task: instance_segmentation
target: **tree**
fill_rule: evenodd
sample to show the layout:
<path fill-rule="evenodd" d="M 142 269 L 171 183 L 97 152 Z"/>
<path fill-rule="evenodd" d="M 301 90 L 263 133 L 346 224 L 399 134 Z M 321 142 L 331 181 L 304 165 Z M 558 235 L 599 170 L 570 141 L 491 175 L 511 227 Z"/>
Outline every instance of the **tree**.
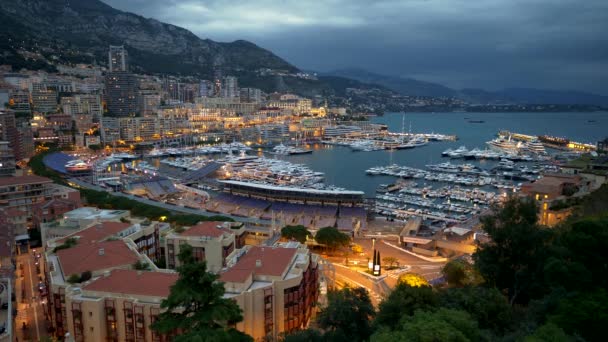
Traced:
<path fill-rule="evenodd" d="M 463 260 L 455 259 L 447 263 L 442 269 L 442 273 L 449 285 L 460 287 L 458 286 L 475 285 L 480 284 L 483 280 L 477 271 L 472 265 L 467 262 Z"/>
<path fill-rule="evenodd" d="M 417 274 L 408 272 L 399 276 L 398 281 L 398 283 L 402 283 L 412 287 L 430 286 L 430 285 L 426 279 L 421 276 Z"/>
<path fill-rule="evenodd" d="M 150 266 L 147 262 L 143 262 L 140 260 L 138 260 L 133 266 L 135 270 L 150 270 Z"/>
<path fill-rule="evenodd" d="M 298 241 L 301 243 L 305 243 L 308 237 L 310 237 L 313 235 L 305 227 L 301 225 L 295 226 L 286 226 L 281 229 L 281 237 L 288 239 L 293 239 Z"/>
<path fill-rule="evenodd" d="M 547 323 L 536 330 L 532 335 L 528 336 L 524 339 L 524 342 L 567 342 L 574 341 L 574 339 L 570 337 L 559 327 L 552 323 Z"/>
<path fill-rule="evenodd" d="M 554 324 L 562 329 L 568 334 L 581 336 L 588 341 L 605 341 L 605 328 L 608 324 L 608 292 L 604 289 L 599 289 L 591 292 L 577 293 L 569 294 L 559 302 L 557 309 L 554 313 L 549 314 L 548 322 Z"/>
<path fill-rule="evenodd" d="M 505 297 L 496 288 L 474 287 L 465 287 L 463 288 L 450 288 L 439 292 L 439 302 L 441 307 L 450 309 L 466 311 L 478 322 L 480 328 L 490 330 L 495 334 L 500 335 L 507 331 L 513 324 L 513 317 L 510 306 Z"/>
<path fill-rule="evenodd" d="M 367 290 L 363 288 L 351 288 L 347 287 L 340 290 L 332 291 L 328 292 L 328 306 L 320 311 L 317 321 L 319 327 L 327 331 L 325 338 L 330 341 L 366 341 L 372 333 L 371 321 L 375 314 L 373 306 Z"/>
<path fill-rule="evenodd" d="M 373 335 L 370 341 L 377 342 L 402 341 L 418 341 L 423 342 L 446 341 L 452 341 L 456 342 L 465 341 L 478 341 L 481 335 L 476 323 L 467 312 L 442 308 L 436 311 L 427 311 L 419 310 L 412 316 L 404 316 L 396 330 L 392 331 L 384 329 Z"/>
<path fill-rule="evenodd" d="M 305 342 L 316 341 L 316 342 L 325 340 L 323 335 L 319 331 L 312 329 L 307 329 L 303 330 L 300 330 L 288 335 L 284 336 L 282 342 Z"/>
<path fill-rule="evenodd" d="M 482 218 L 483 230 L 488 233 L 492 241 L 478 249 L 473 256 L 477 267 L 481 275 L 490 286 L 495 286 L 506 291 L 511 305 L 517 302 L 525 304 L 532 298 L 540 298 L 547 290 L 543 281 L 543 268 L 548 257 L 553 233 L 549 229 L 541 228 L 537 223 L 537 206 L 532 200 L 512 197 L 505 202 L 502 208 L 496 208 L 496 214 Z"/>
<path fill-rule="evenodd" d="M 394 268 L 392 267 L 396 264 L 397 266 L 399 263 L 398 259 L 394 257 L 388 256 L 383 258 L 382 259 L 383 263 L 385 264 L 387 268 Z"/>
<path fill-rule="evenodd" d="M 178 331 L 178 335 L 174 337 L 173 341 L 253 341 L 250 337 L 229 326 L 242 320 L 241 310 L 234 300 L 223 298 L 224 292 L 224 285 L 217 281 L 218 276 L 207 271 L 206 262 L 196 262 L 192 254 L 192 248 L 188 245 L 184 245 L 180 248 L 179 259 L 182 265 L 177 268 L 180 277 L 171 288 L 169 296 L 160 303 L 162 311 L 159 315 L 157 321 L 152 324 L 151 328 L 160 334 L 169 334 Z"/>
<path fill-rule="evenodd" d="M 416 310 L 427 310 L 436 308 L 438 304 L 438 299 L 437 295 L 429 285 L 414 287 L 404 282 L 399 282 L 395 288 L 386 299 L 380 303 L 379 309 L 374 323 L 378 326 L 384 326 L 390 329 L 396 328 L 403 316 L 408 316 L 413 315 Z"/>
<path fill-rule="evenodd" d="M 350 242 L 350 237 L 346 234 L 341 232 L 337 229 L 333 227 L 326 227 L 319 229 L 315 236 L 315 241 L 320 244 L 324 245 L 331 249 L 336 249 L 340 247 L 347 246 Z"/>

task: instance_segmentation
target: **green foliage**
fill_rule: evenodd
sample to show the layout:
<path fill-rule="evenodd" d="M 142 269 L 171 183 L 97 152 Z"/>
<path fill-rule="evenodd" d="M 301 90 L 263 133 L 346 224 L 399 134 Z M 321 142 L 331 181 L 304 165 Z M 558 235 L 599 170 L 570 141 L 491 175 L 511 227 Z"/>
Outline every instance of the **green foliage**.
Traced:
<path fill-rule="evenodd" d="M 85 282 L 91 279 L 92 275 L 91 271 L 85 271 L 80 274 L 81 275 L 75 274 L 71 274 L 66 281 L 72 284 Z"/>
<path fill-rule="evenodd" d="M 206 262 L 196 262 L 192 254 L 192 248 L 188 245 L 184 245 L 180 248 L 179 259 L 182 265 L 176 269 L 180 273 L 177 282 L 172 286 L 169 296 L 161 302 L 161 312 L 156 322 L 151 325 L 152 330 L 162 334 L 169 334 L 178 329 L 181 331 L 180 335 L 174 337 L 173 342 L 197 341 L 253 341 L 250 337 L 229 326 L 243 320 L 240 308 L 234 300 L 223 298 L 225 289 L 222 283 L 217 281 L 218 276 L 207 271 Z"/>
<path fill-rule="evenodd" d="M 328 247 L 332 249 L 336 249 L 340 247 L 347 246 L 350 242 L 350 237 L 346 234 L 341 232 L 337 229 L 333 227 L 326 227 L 319 229 L 315 236 L 315 241 L 320 244 Z"/>
<path fill-rule="evenodd" d="M 467 262 L 459 259 L 455 259 L 448 262 L 442 269 L 442 273 L 449 285 L 454 286 L 461 287 L 459 286 L 477 285 L 483 282 L 481 276 L 473 266 Z"/>
<path fill-rule="evenodd" d="M 549 252 L 549 245 L 553 236 L 553 232 L 547 229 L 541 228 L 537 223 L 537 207 L 533 201 L 512 197 L 507 200 L 502 208 L 495 215 L 482 218 L 483 230 L 488 233 L 493 241 L 477 250 L 473 256 L 480 273 L 489 285 L 506 290 L 511 304 L 516 303 L 526 303 L 532 298 L 539 298 L 547 291 L 544 285 L 542 271 Z"/>
<path fill-rule="evenodd" d="M 66 281 L 69 283 L 73 284 L 81 282 L 80 281 L 80 275 L 76 274 L 71 274 Z"/>
<path fill-rule="evenodd" d="M 494 333 L 500 335 L 507 331 L 513 325 L 513 319 L 511 309 L 505 297 L 496 288 L 472 287 L 466 287 L 464 288 L 451 288 L 444 290 L 439 293 L 439 302 L 441 307 L 446 308 L 465 311 L 471 315 L 478 323 L 480 328 L 490 330 Z"/>
<path fill-rule="evenodd" d="M 42 241 L 41 236 L 41 232 L 39 228 L 33 228 L 28 230 L 28 232 L 30 239 L 30 246 L 33 247 L 40 247 Z"/>
<path fill-rule="evenodd" d="M 69 238 L 61 245 L 57 246 L 53 249 L 53 253 L 55 253 L 60 250 L 70 248 L 74 246 L 78 243 L 78 240 L 74 238 Z"/>
<path fill-rule="evenodd" d="M 452 341 L 456 342 L 465 341 L 479 341 L 481 335 L 476 323 L 467 312 L 442 308 L 435 311 L 425 311 L 419 310 L 415 312 L 413 316 L 404 316 L 397 329 L 392 331 L 386 330 L 382 330 L 372 336 L 371 341 L 375 342 L 404 341 L 418 341 L 423 342 L 446 341 Z"/>
<path fill-rule="evenodd" d="M 319 331 L 311 329 L 306 329 L 304 330 L 300 330 L 288 335 L 285 335 L 282 341 L 285 342 L 295 342 L 326 341 L 324 337 Z"/>
<path fill-rule="evenodd" d="M 602 288 L 591 292 L 573 293 L 561 300 L 555 312 L 549 315 L 548 321 L 559 327 L 569 334 L 582 337 L 588 341 L 605 341 L 605 328 L 608 321 L 608 292 Z"/>
<path fill-rule="evenodd" d="M 372 333 L 371 320 L 374 316 L 375 312 L 368 293 L 366 289 L 362 288 L 351 288 L 347 287 L 340 290 L 328 292 L 328 306 L 319 313 L 317 321 L 319 327 L 326 331 L 325 337 L 330 341 L 366 341 Z"/>
<path fill-rule="evenodd" d="M 398 259 L 394 257 L 389 256 L 387 257 L 383 257 L 382 260 L 383 263 L 387 269 L 391 269 L 392 268 L 396 265 L 399 265 L 399 261 Z"/>
<path fill-rule="evenodd" d="M 295 226 L 286 226 L 281 229 L 281 237 L 288 239 L 293 239 L 298 241 L 301 243 L 305 243 L 307 238 L 313 236 L 305 227 L 301 225 Z"/>
<path fill-rule="evenodd" d="M 43 161 L 44 157 L 51 153 L 58 152 L 54 149 L 48 149 L 50 150 L 38 154 L 31 157 L 28 163 L 28 165 L 36 175 L 49 178 L 56 183 L 66 185 L 66 181 L 62 178 L 60 174 L 54 171 L 49 169 L 44 165 Z"/>
<path fill-rule="evenodd" d="M 403 316 L 412 316 L 416 310 L 427 310 L 436 308 L 439 302 L 437 295 L 430 286 L 425 286 L 413 287 L 404 282 L 400 282 L 387 298 L 380 303 L 379 310 L 374 323 L 378 326 L 384 326 L 388 328 L 393 329 L 397 327 Z"/>
<path fill-rule="evenodd" d="M 85 271 L 81 274 L 80 278 L 80 282 L 85 282 L 91 279 L 92 277 L 92 272 L 90 271 Z"/>
<path fill-rule="evenodd" d="M 224 222 L 233 220 L 227 217 L 214 215 L 209 217 L 205 216 L 190 214 L 173 214 L 168 210 L 152 205 L 147 204 L 121 196 L 115 196 L 107 192 L 103 192 L 89 189 L 80 189 L 81 195 L 85 198 L 87 203 L 103 209 L 111 209 L 130 210 L 133 216 L 145 217 L 151 220 L 158 220 L 163 216 L 167 217 L 167 221 L 177 224 L 189 226 L 194 225 L 202 221 L 219 221 Z"/>
<path fill-rule="evenodd" d="M 566 334 L 561 328 L 552 323 L 547 323 L 536 330 L 532 335 L 528 336 L 524 339 L 524 342 L 567 342 L 574 341 L 574 339 Z"/>
<path fill-rule="evenodd" d="M 150 266 L 147 262 L 143 262 L 140 260 L 138 260 L 135 264 L 134 262 L 133 268 L 136 270 L 150 270 Z"/>

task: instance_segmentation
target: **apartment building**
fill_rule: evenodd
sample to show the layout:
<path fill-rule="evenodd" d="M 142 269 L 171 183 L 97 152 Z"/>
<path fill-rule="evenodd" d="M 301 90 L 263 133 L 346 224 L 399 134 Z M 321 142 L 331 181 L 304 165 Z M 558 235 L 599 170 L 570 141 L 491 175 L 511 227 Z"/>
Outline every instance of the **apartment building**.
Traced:
<path fill-rule="evenodd" d="M 272 247 L 248 246 L 240 250 L 235 251 L 227 260 L 228 268 L 220 274 L 220 281 L 224 282 L 226 292 L 225 296 L 235 300 L 243 311 L 244 320 L 236 325 L 237 329 L 250 335 L 257 340 L 268 338 L 275 339 L 282 333 L 289 333 L 299 329 L 305 328 L 308 324 L 318 299 L 318 257 L 295 241 L 285 244 L 279 244 Z"/>
<path fill-rule="evenodd" d="M 146 256 L 154 262 L 162 257 L 160 240 L 162 232 L 169 230 L 170 224 L 131 217 L 128 211 L 122 210 L 102 210 L 84 207 L 65 213 L 61 219 L 40 225 L 43 244 L 49 248 L 53 248 L 63 243 L 70 238 L 74 238 L 81 242 L 101 241 L 111 239 L 124 239 L 141 254 Z"/>
<path fill-rule="evenodd" d="M 10 148 L 8 141 L 0 141 L 0 177 L 15 176 L 15 159 L 12 148 Z"/>
<path fill-rule="evenodd" d="M 167 270 L 142 271 L 134 270 L 129 265 L 138 260 L 135 250 L 128 251 L 122 241 L 108 241 L 104 242 L 80 245 L 48 255 L 51 296 L 48 310 L 57 333 L 62 336 L 68 331 L 78 341 L 165 341 L 167 336 L 160 336 L 150 329 L 150 325 L 156 320 L 160 312 L 160 302 L 169 295 L 171 286 L 178 280 L 178 274 Z M 318 298 L 318 258 L 299 243 L 290 242 L 269 247 L 248 247 L 232 252 L 227 265 L 220 274 L 220 279 L 225 285 L 225 298 L 232 298 L 243 311 L 243 321 L 235 325 L 237 329 L 252 336 L 256 340 L 275 339 L 282 333 L 289 333 L 307 326 L 312 315 Z M 93 273 L 92 279 L 79 283 L 67 284 L 65 274 L 77 274 L 86 268 Z M 92 261 L 87 266 L 70 260 Z"/>
<path fill-rule="evenodd" d="M 165 258 L 168 268 L 174 269 L 180 266 L 180 262 L 178 256 L 182 245 L 187 244 L 191 246 L 193 250 L 193 256 L 198 261 L 206 261 L 208 270 L 217 274 L 226 264 L 226 259 L 234 250 L 243 246 L 245 237 L 245 229 L 241 223 L 227 222 L 211 222 L 202 222 L 198 224 L 179 232 L 174 230 L 168 233 L 165 237 L 165 242 L 164 246 L 165 254 Z"/>

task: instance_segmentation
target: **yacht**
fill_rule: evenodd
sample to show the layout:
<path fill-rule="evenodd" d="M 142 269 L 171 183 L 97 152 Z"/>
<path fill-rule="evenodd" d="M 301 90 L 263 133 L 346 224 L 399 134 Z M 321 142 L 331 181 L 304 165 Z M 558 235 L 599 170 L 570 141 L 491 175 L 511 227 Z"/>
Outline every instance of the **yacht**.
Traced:
<path fill-rule="evenodd" d="M 449 152 L 449 157 L 454 158 L 460 158 L 464 156 L 464 154 L 468 152 L 468 149 L 464 146 L 460 146 L 460 147 L 450 153 Z"/>
<path fill-rule="evenodd" d="M 307 150 L 295 147 L 283 145 L 284 144 L 280 144 L 280 145 L 275 146 L 272 153 L 279 155 L 294 155 L 305 154 L 309 154 L 313 152 L 312 150 Z"/>
<path fill-rule="evenodd" d="M 499 151 L 505 151 L 510 152 L 517 153 L 523 145 L 521 143 L 513 141 L 509 138 L 500 137 L 487 142 L 486 143 L 490 148 Z"/>
<path fill-rule="evenodd" d="M 538 154 L 546 154 L 546 151 L 544 146 L 538 139 L 534 139 L 525 144 L 525 148 L 531 153 Z"/>
<path fill-rule="evenodd" d="M 136 159 L 138 158 L 134 155 L 129 153 L 124 152 L 126 153 L 114 153 L 110 155 L 111 158 L 117 160 L 131 160 Z"/>

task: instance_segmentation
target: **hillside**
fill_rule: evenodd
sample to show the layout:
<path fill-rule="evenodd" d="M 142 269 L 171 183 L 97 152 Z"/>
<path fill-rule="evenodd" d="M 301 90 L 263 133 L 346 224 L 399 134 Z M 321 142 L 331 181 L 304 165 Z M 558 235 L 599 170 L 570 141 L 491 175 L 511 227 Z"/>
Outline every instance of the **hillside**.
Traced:
<path fill-rule="evenodd" d="M 220 68 L 223 72 L 237 75 L 251 73 L 260 68 L 265 68 L 295 72 L 297 68 L 272 53 L 249 42 L 240 40 L 229 43 L 222 43 L 200 38 L 185 29 L 134 14 L 117 10 L 98 0 L 0 0 L 0 19 L 2 23 L 0 30 L 1 47 L 3 52 L 0 56 L 0 64 L 12 64 L 18 66 L 26 62 L 25 54 L 32 61 L 32 53 L 41 56 L 36 63 L 45 64 L 52 62 L 96 62 L 104 66 L 107 59 L 107 50 L 109 45 L 125 45 L 129 53 L 131 67 L 134 72 L 198 75 L 202 77 L 211 77 L 215 68 Z"/>
<path fill-rule="evenodd" d="M 325 74 L 355 79 L 362 82 L 380 85 L 404 95 L 413 96 L 446 97 L 455 97 L 471 103 L 490 104 L 545 104 L 568 105 L 592 105 L 603 106 L 608 105 L 608 97 L 584 92 L 537 89 L 529 88 L 510 88 L 497 91 L 489 91 L 481 89 L 453 89 L 439 84 L 394 76 L 382 75 L 355 68 L 349 68 L 329 72 Z"/>

